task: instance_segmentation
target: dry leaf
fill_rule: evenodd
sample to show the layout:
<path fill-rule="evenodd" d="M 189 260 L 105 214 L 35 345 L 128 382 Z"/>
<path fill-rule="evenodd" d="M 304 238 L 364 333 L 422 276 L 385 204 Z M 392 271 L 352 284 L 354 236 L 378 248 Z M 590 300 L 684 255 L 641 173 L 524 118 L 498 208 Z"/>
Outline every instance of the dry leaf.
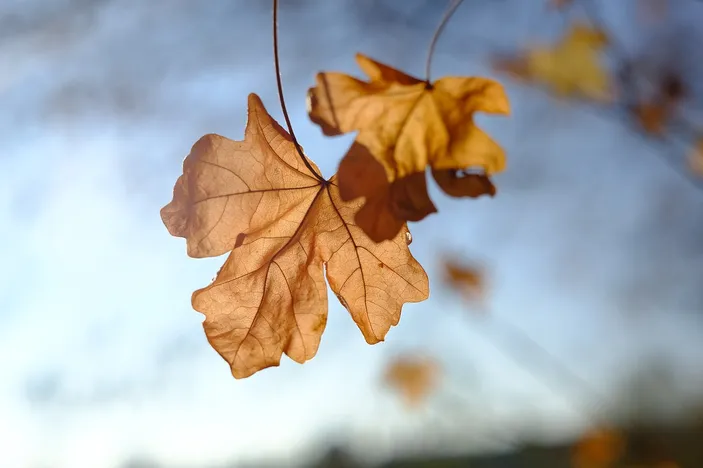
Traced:
<path fill-rule="evenodd" d="M 445 171 L 432 171 L 435 181 L 444 192 L 454 197 L 469 197 L 476 198 L 482 195 L 494 196 L 496 193 L 496 188 L 488 177 L 483 174 L 471 173 L 467 171 L 443 170 Z"/>
<path fill-rule="evenodd" d="M 604 32 L 596 28 L 580 23 L 574 23 L 560 41 L 552 46 L 537 46 L 529 48 L 525 53 L 516 57 L 498 58 L 493 62 L 495 69 L 526 81 L 544 85 L 560 97 L 579 97 L 602 102 L 612 101 L 613 95 L 609 74 L 600 63 L 600 52 L 608 43 L 608 38 Z"/>
<path fill-rule="evenodd" d="M 428 195 L 424 171 L 389 183 L 383 166 L 371 155 L 366 147 L 354 142 L 346 155 L 341 161 L 338 172 L 339 189 L 342 200 L 354 200 L 360 197 L 365 197 L 365 203 L 357 213 L 354 220 L 373 241 L 380 242 L 395 237 L 407 221 L 419 221 L 427 215 L 437 211 Z"/>
<path fill-rule="evenodd" d="M 382 341 L 390 327 L 398 324 L 403 303 L 421 301 L 429 297 L 428 276 L 409 251 L 410 233 L 404 225 L 394 239 L 379 244 L 372 242 L 352 220 L 361 203 L 341 201 L 336 177 L 321 183 L 303 164 L 289 135 L 268 114 L 258 96 L 251 93 L 244 141 L 233 141 L 218 135 L 206 135 L 195 144 L 183 164 L 183 174 L 176 183 L 172 201 L 161 210 L 162 219 L 172 235 L 186 238 L 189 256 L 210 257 L 232 251 L 211 285 L 192 294 L 193 308 L 205 315 L 204 327 L 208 340 L 229 364 L 235 378 L 247 377 L 264 368 L 278 365 L 283 352 L 299 364 L 309 360 L 316 354 L 327 319 L 327 290 L 323 276 L 323 267 L 330 287 L 350 313 L 369 344 Z"/>
<path fill-rule="evenodd" d="M 600 429 L 592 432 L 586 435 L 575 447 L 572 458 L 572 468 L 610 468 L 622 455 L 625 447 L 623 439 L 619 433 L 611 430 Z"/>
<path fill-rule="evenodd" d="M 332 136 L 357 131 L 356 140 L 340 165 L 339 174 L 340 190 L 345 201 L 365 196 L 370 211 L 387 216 L 397 216 L 395 223 L 391 220 L 375 225 L 368 225 L 361 216 L 356 221 L 371 238 L 378 241 L 394 237 L 398 232 L 394 227 L 407 220 L 418 221 L 436 210 L 426 192 L 425 169 L 430 166 L 440 186 L 447 190 L 440 180 L 447 180 L 458 171 L 474 168 L 481 172 L 465 180 L 461 176 L 452 181 L 450 195 L 475 197 L 496 192 L 487 177 L 506 168 L 504 150 L 472 122 L 474 112 L 509 115 L 509 104 L 502 85 L 492 80 L 475 77 L 446 77 L 429 84 L 357 53 L 357 63 L 370 79 L 366 82 L 341 73 L 327 72 L 317 74 L 316 85 L 308 92 L 308 112 L 311 120 L 320 126 L 326 136 Z M 379 163 L 374 168 L 367 167 L 373 158 Z M 370 179 L 361 176 L 368 172 L 375 175 Z M 475 178 L 481 178 L 483 184 L 476 184 Z"/>
<path fill-rule="evenodd" d="M 437 211 L 428 195 L 425 172 L 416 173 L 389 183 L 384 168 L 363 145 L 354 142 L 340 164 L 338 172 L 339 189 L 342 200 L 353 200 L 364 196 L 365 202 L 355 217 L 355 223 L 360 226 L 373 241 L 379 242 L 395 237 L 406 221 L 420 221 L 426 216 Z M 446 193 L 455 197 L 478 197 L 485 194 L 495 196 L 495 188 L 488 177 L 481 174 L 468 174 L 461 171 L 442 170 L 432 171 L 436 182 Z"/>
<path fill-rule="evenodd" d="M 471 265 L 461 264 L 450 259 L 445 259 L 444 264 L 445 273 L 444 277 L 447 284 L 464 296 L 464 298 L 472 302 L 482 300 L 485 293 L 484 274 L 481 268 L 476 265 Z"/>
<path fill-rule="evenodd" d="M 409 355 L 407 356 L 399 356 L 390 363 L 385 372 L 383 379 L 388 386 L 399 393 L 405 404 L 409 407 L 414 408 L 420 405 L 431 393 L 437 386 L 440 376 L 440 366 L 436 361 L 430 358 L 422 356 Z"/>

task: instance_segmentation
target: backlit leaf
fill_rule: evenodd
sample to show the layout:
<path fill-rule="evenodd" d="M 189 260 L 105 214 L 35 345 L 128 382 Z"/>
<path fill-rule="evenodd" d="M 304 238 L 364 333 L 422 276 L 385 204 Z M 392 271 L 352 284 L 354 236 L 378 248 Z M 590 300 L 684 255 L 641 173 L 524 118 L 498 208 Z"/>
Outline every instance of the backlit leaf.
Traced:
<path fill-rule="evenodd" d="M 374 242 L 352 221 L 362 203 L 342 201 L 336 177 L 321 182 L 302 162 L 289 135 L 268 114 L 258 96 L 251 94 L 249 98 L 248 119 L 244 141 L 234 141 L 218 135 L 206 135 L 196 142 L 183 164 L 183 173 L 176 182 L 172 201 L 161 210 L 162 220 L 172 235 L 186 238 L 189 256 L 209 257 L 231 252 L 212 284 L 193 293 L 193 308 L 205 315 L 204 327 L 208 340 L 229 364 L 235 378 L 247 377 L 262 369 L 278 365 L 283 353 L 301 364 L 316 354 L 327 319 L 327 289 L 323 275 L 371 345 L 382 341 L 390 327 L 398 323 L 403 303 L 421 301 L 429 297 L 428 276 L 409 251 L 409 232 L 403 224 L 394 238 L 381 243 Z"/>
<path fill-rule="evenodd" d="M 451 183 L 450 195 L 475 197 L 495 193 L 495 189 L 487 178 L 505 168 L 505 154 L 501 147 L 473 123 L 473 115 L 477 112 L 507 115 L 510 109 L 503 87 L 495 81 L 478 77 L 444 77 L 430 84 L 357 53 L 357 63 L 369 78 L 366 82 L 342 73 L 326 72 L 317 74 L 316 85 L 308 92 L 308 112 L 311 120 L 320 126 L 324 134 L 330 136 L 357 131 L 355 143 L 340 164 L 339 177 L 342 196 L 363 196 L 377 211 L 382 203 L 384 211 L 398 217 L 396 226 L 405 221 L 418 221 L 436 210 L 426 192 L 425 171 L 430 166 L 442 189 L 447 189 L 440 181 L 459 171 L 471 168 L 479 172 L 475 177 L 481 177 L 484 183 L 476 184 L 474 178 L 458 178 Z M 389 223 L 374 226 L 357 219 L 358 224 L 376 241 L 394 237 L 399 231 Z M 360 175 L 371 158 L 377 161 L 376 167 L 368 170 L 374 172 L 373 183 Z M 407 198 L 411 191 L 413 200 Z"/>

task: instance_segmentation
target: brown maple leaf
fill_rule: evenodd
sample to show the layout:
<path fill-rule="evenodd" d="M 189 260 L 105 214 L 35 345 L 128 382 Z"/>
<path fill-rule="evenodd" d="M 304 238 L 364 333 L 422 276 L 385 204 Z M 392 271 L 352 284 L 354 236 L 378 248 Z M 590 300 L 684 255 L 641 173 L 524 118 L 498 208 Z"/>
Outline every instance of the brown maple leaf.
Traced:
<path fill-rule="evenodd" d="M 356 221 L 372 239 L 379 241 L 394 237 L 404 221 L 418 221 L 436 210 L 427 193 L 425 172 L 428 165 L 440 187 L 450 195 L 476 197 L 485 194 L 494 195 L 495 188 L 487 177 L 505 168 L 505 154 L 501 147 L 473 123 L 474 112 L 509 115 L 509 104 L 502 85 L 492 80 L 476 77 L 444 77 L 433 83 L 427 83 L 357 53 L 356 60 L 370 81 L 363 81 L 342 73 L 326 72 L 317 74 L 316 85 L 308 91 L 308 112 L 312 121 L 319 125 L 325 135 L 332 136 L 357 131 L 355 142 L 341 162 L 338 174 L 341 194 L 346 201 L 365 196 L 367 204 Z M 458 172 L 474 167 L 479 173 L 462 175 Z M 375 224 L 367 222 L 367 218 L 384 220 Z"/>
<path fill-rule="evenodd" d="M 248 101 L 248 119 L 244 141 L 234 141 L 212 133 L 197 141 L 183 164 L 183 173 L 176 182 L 172 201 L 161 210 L 162 220 L 172 235 L 186 238 L 188 254 L 193 257 L 211 257 L 232 251 L 211 285 L 192 293 L 193 308 L 205 315 L 204 328 L 209 342 L 230 365 L 234 378 L 245 378 L 262 369 L 279 365 L 282 352 L 300 364 L 316 354 L 327 319 L 327 290 L 323 274 L 370 344 L 382 341 L 390 327 L 398 324 L 403 303 L 423 301 L 429 296 L 428 276 L 409 251 L 410 234 L 405 225 L 394 239 L 376 244 L 352 220 L 361 203 L 341 200 L 336 179 L 322 180 L 314 163 L 307 158 L 311 170 L 303 163 L 289 134 L 279 126 L 267 112 L 258 96 L 251 94 Z"/>

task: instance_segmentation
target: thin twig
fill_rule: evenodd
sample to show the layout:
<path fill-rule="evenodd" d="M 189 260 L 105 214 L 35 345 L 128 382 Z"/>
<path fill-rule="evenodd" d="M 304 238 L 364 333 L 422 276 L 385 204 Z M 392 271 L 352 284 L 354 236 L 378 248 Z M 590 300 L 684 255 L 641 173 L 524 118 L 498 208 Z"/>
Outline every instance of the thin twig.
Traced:
<path fill-rule="evenodd" d="M 464 0 L 454 0 L 445 13 L 432 38 L 429 46 L 425 70 L 426 83 L 430 84 L 430 74 L 431 64 L 436 44 L 446 25 L 454 13 Z"/>
<path fill-rule="evenodd" d="M 321 182 L 326 183 L 326 181 L 312 166 L 305 156 L 301 147 L 294 133 L 285 102 L 284 98 L 281 73 L 280 69 L 278 43 L 278 0 L 273 0 L 273 47 L 274 61 L 277 84 L 279 98 L 282 111 L 288 130 L 297 152 L 303 162 L 312 175 Z"/>

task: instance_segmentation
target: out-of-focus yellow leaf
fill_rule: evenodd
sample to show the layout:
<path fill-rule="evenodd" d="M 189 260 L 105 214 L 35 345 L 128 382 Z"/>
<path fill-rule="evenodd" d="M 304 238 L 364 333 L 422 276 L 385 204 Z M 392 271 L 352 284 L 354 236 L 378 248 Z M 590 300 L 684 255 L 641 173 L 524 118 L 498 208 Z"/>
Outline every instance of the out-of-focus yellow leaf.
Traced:
<path fill-rule="evenodd" d="M 417 355 L 405 355 L 397 357 L 390 362 L 383 377 L 383 382 L 399 394 L 405 404 L 411 408 L 416 408 L 428 397 L 438 384 L 441 374 L 441 369 L 439 363 L 430 357 Z"/>
<path fill-rule="evenodd" d="M 607 35 L 600 29 L 581 23 L 574 23 L 560 41 L 550 46 L 545 45 L 528 48 L 526 52 L 515 57 L 495 60 L 493 65 L 496 69 L 532 83 L 544 85 L 559 97 L 580 97 L 601 102 L 610 102 L 613 98 L 612 83 L 608 72 L 600 63 L 600 53 L 609 43 Z"/>

